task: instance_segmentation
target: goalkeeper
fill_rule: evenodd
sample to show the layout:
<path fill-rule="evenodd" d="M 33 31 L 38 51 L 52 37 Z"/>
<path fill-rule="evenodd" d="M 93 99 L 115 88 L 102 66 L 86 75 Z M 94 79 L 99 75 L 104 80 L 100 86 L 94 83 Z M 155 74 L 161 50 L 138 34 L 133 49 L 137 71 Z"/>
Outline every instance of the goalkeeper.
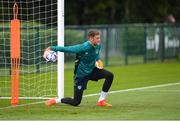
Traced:
<path fill-rule="evenodd" d="M 101 60 L 100 59 L 100 55 L 99 57 L 101 45 L 100 44 L 101 40 L 100 37 L 100 32 L 96 30 L 91 30 L 88 34 L 88 40 L 85 42 L 84 43 L 72 46 L 63 47 L 61 46 L 52 46 L 48 48 L 56 52 L 58 51 L 63 52 L 72 53 L 76 53 L 76 61 L 74 73 L 74 96 L 73 98 L 67 97 L 60 99 L 51 99 L 45 102 L 47 103 L 44 103 L 48 106 L 61 102 L 62 103 L 69 104 L 73 106 L 78 106 L 81 102 L 83 94 L 83 92 L 87 87 L 88 80 L 97 81 L 100 79 L 105 79 L 99 99 L 96 105 L 99 106 L 112 106 L 111 104 L 107 103 L 107 101 L 105 99 L 108 92 L 111 86 L 113 79 L 113 73 L 110 72 L 104 69 L 103 68 L 103 64 Z"/>

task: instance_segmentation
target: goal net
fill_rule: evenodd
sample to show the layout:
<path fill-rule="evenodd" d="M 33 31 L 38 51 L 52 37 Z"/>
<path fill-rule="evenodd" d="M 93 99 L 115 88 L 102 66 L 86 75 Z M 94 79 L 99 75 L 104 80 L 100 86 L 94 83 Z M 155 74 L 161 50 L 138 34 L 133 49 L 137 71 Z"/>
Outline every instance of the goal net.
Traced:
<path fill-rule="evenodd" d="M 58 58 L 61 58 L 55 63 L 46 63 L 45 59 L 42 56 L 45 48 L 49 46 L 56 45 L 63 45 L 64 43 L 64 1 L 62 0 L 17 0 L 16 2 L 18 6 L 18 13 L 17 17 L 20 21 L 20 62 L 18 92 L 19 99 L 45 99 L 53 97 L 62 97 L 64 92 L 63 91 L 63 67 L 64 63 L 63 54 L 59 53 Z M 15 2 L 14 0 L 1 0 L 0 3 L 0 99 L 11 99 L 12 93 L 12 75 L 11 51 L 10 35 L 11 37 L 10 29 L 11 25 L 11 21 L 13 18 L 13 6 Z M 58 80 L 62 82 L 58 82 Z"/>

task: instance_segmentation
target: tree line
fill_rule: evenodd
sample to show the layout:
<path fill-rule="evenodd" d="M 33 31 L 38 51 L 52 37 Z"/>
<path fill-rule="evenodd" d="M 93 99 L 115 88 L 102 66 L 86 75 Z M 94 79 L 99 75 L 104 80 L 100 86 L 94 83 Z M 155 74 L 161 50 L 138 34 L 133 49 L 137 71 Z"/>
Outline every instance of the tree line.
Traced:
<path fill-rule="evenodd" d="M 85 24 L 114 24 L 135 23 L 162 23 L 169 20 L 167 20 L 169 15 L 173 16 L 176 20 L 176 22 L 179 22 L 180 16 L 180 1 L 178 0 L 88 0 L 66 0 L 65 3 L 65 20 L 66 24 L 76 24 L 80 25 Z"/>
<path fill-rule="evenodd" d="M 161 23 L 166 22 L 169 15 L 173 16 L 176 20 L 177 24 L 180 20 L 180 4 L 179 0 L 65 0 L 65 25 L 79 25 L 102 24 L 113 24 L 136 23 Z M 19 12 L 20 16 L 19 16 L 21 20 L 29 21 L 34 20 L 40 21 L 42 23 L 56 23 L 57 19 L 57 0 L 0 0 L 0 22 L 5 21 L 9 21 L 12 17 L 12 9 L 14 1 L 17 1 L 19 5 Z"/>

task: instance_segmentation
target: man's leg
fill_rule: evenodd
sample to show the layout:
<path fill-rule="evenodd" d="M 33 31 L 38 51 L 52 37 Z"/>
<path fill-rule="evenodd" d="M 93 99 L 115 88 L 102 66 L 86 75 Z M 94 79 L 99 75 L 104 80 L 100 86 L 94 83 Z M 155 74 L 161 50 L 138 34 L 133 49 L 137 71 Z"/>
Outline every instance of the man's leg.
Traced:
<path fill-rule="evenodd" d="M 60 99 L 54 98 L 46 101 L 45 103 L 47 106 L 51 106 L 58 103 L 63 103 L 68 104 L 74 106 L 78 106 L 81 102 L 83 94 L 83 89 L 79 89 L 81 90 L 77 89 L 77 87 L 75 87 L 74 92 L 74 97 L 73 98 L 67 97 Z"/>
<path fill-rule="evenodd" d="M 61 99 L 61 103 L 69 104 L 73 106 L 77 106 L 81 103 L 83 92 L 83 90 L 75 90 L 74 93 L 74 98 L 70 98 L 70 97 L 63 98 Z"/>
<path fill-rule="evenodd" d="M 111 73 L 111 72 L 104 69 L 101 69 L 95 68 L 93 71 L 91 76 L 90 77 L 91 80 L 98 81 L 100 79 L 105 79 L 105 81 L 102 88 L 102 91 L 107 92 L 108 92 L 110 88 L 113 81 L 113 77 L 114 77 L 113 73 Z"/>
<path fill-rule="evenodd" d="M 68 104 L 74 106 L 78 106 L 81 102 L 83 94 L 83 92 L 86 88 L 88 80 L 88 77 L 84 77 L 80 78 L 79 77 L 75 77 L 74 80 L 74 96 L 73 98 L 67 97 L 60 99 L 51 99 L 45 102 L 46 105 L 49 106 L 50 106 L 57 103 L 63 103 Z"/>
<path fill-rule="evenodd" d="M 91 80 L 95 80 L 96 81 L 100 79 L 105 79 L 105 81 L 103 85 L 102 89 L 97 105 L 99 106 L 103 105 L 101 106 L 113 106 L 111 105 L 106 103 L 105 100 L 105 99 L 107 95 L 107 93 L 109 90 L 113 81 L 113 73 L 110 72 L 104 69 L 101 69 L 95 68 L 92 73 L 92 74 L 90 78 Z"/>

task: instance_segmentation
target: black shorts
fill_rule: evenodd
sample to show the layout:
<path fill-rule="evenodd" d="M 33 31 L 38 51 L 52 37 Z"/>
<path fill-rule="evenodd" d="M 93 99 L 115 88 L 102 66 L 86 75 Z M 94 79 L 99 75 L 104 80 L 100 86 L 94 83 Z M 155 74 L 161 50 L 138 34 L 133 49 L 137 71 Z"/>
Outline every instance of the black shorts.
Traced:
<path fill-rule="evenodd" d="M 106 76 L 104 75 L 109 75 L 107 74 L 112 73 L 104 69 L 102 69 L 94 68 L 91 74 L 88 75 L 83 77 L 75 77 L 74 82 L 74 87 L 75 91 L 78 90 L 85 90 L 87 88 L 87 84 L 89 80 L 96 81 L 100 80 L 98 79 L 102 79 Z"/>

